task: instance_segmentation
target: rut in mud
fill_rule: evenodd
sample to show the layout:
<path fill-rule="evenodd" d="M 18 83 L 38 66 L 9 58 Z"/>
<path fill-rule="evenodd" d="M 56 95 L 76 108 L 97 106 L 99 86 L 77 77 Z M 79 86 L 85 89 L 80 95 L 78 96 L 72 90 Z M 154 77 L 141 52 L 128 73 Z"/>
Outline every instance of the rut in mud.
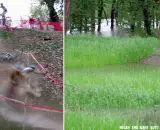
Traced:
<path fill-rule="evenodd" d="M 155 50 L 156 51 L 152 53 L 149 57 L 142 60 L 141 62 L 144 64 L 152 65 L 159 66 L 160 66 L 160 48 L 158 48 Z"/>

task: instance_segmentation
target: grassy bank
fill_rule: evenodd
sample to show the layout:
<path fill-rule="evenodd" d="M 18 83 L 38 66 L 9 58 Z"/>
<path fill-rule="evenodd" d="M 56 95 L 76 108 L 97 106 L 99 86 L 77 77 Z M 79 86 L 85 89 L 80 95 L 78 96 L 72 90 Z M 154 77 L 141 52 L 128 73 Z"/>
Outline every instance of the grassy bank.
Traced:
<path fill-rule="evenodd" d="M 138 37 L 130 38 L 108 38 L 104 37 L 88 36 L 70 36 L 65 38 L 65 67 L 69 68 L 73 68 L 73 67 L 77 68 L 86 67 L 103 67 L 108 64 L 121 64 L 137 62 L 143 58 L 148 56 L 153 50 L 155 47 L 159 46 L 159 42 L 160 41 L 155 38 L 142 38 Z"/>

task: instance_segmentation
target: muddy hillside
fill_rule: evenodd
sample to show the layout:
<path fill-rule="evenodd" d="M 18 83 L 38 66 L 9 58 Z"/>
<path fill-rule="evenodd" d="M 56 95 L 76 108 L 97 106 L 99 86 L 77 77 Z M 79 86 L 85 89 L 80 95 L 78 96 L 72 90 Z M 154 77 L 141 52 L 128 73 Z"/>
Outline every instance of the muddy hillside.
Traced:
<path fill-rule="evenodd" d="M 47 74 L 49 74 L 49 76 L 54 78 L 54 80 L 52 81 L 46 78 L 43 78 L 46 76 L 41 71 L 37 74 L 32 74 L 33 82 L 37 80 L 39 84 L 42 89 L 43 89 L 42 93 L 42 97 L 38 99 L 36 99 L 36 104 L 49 106 L 54 107 L 58 109 L 63 109 L 63 56 L 63 33 L 62 31 L 50 32 L 42 32 L 33 30 L 25 29 L 15 29 L 11 32 L 7 32 L 7 31 L 1 29 L 0 32 L 0 60 L 2 60 L 3 54 L 4 53 L 8 53 L 12 55 L 17 55 L 17 53 L 21 53 L 21 58 L 17 59 L 14 61 L 5 61 L 12 64 L 15 63 L 32 64 L 36 64 L 35 60 L 30 56 L 26 55 L 31 52 L 39 62 L 44 68 L 48 70 Z M 53 120 L 51 120 L 57 123 L 55 126 L 57 125 L 56 129 L 60 129 L 59 126 L 62 126 L 63 118 L 62 120 L 63 113 L 56 115 L 56 113 L 48 114 L 41 113 L 39 112 L 41 114 L 37 114 L 43 118 L 47 118 L 49 114 Z M 35 100 L 31 101 L 28 100 L 28 102 L 33 104 Z M 0 61 L 1 62 L 6 62 L 4 61 Z M 37 126 L 39 125 L 41 124 L 37 124 Z M 38 128 L 42 128 L 44 127 L 40 127 Z M 31 115 L 33 114 L 28 113 Z M 29 116 L 28 119 L 29 121 Z M 27 123 L 30 124 L 32 123 Z M 54 123 L 49 123 L 52 124 Z"/>

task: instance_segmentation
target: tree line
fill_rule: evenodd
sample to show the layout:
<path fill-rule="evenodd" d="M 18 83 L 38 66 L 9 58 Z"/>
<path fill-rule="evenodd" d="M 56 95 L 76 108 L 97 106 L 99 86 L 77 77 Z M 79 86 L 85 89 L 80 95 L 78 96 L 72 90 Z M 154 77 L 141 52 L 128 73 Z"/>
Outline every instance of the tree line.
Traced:
<path fill-rule="evenodd" d="M 65 31 L 70 30 L 72 33 L 72 30 L 76 29 L 77 30 L 81 33 L 83 32 L 87 33 L 88 32 L 95 33 L 95 26 L 97 23 L 98 27 L 97 31 L 100 33 L 101 27 L 101 21 L 102 19 L 106 19 L 106 23 L 109 18 L 111 21 L 111 25 L 110 27 L 113 32 L 114 30 L 115 25 L 122 28 L 126 28 L 132 33 L 142 33 L 148 35 L 153 35 L 156 30 L 160 27 L 160 0 L 66 0 L 65 3 L 65 13 L 66 11 L 65 18 Z"/>
<path fill-rule="evenodd" d="M 32 6 L 31 9 L 31 14 L 35 16 L 40 17 L 41 20 L 44 21 L 58 22 L 60 20 L 58 14 L 58 13 L 62 15 L 63 15 L 63 0 L 36 0 L 33 2 L 37 3 L 37 2 L 41 3 L 37 6 Z M 61 5 L 59 9 L 59 12 L 57 12 L 54 6 L 55 4 L 59 4 Z"/>

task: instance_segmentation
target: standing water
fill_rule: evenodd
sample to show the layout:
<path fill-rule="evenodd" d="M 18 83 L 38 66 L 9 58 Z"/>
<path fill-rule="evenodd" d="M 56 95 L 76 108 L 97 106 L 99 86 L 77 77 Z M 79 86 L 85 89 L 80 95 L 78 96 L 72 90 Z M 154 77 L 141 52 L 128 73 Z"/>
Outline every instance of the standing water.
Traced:
<path fill-rule="evenodd" d="M 110 27 L 111 27 L 111 20 L 109 19 L 105 20 L 107 19 L 102 19 L 101 22 L 101 29 L 100 34 L 97 32 L 98 26 L 96 23 L 95 29 L 95 33 L 96 35 L 100 35 L 109 37 L 114 36 L 128 36 L 129 34 L 130 33 L 126 30 L 128 29 L 122 29 L 117 27 L 115 23 L 114 28 L 113 32 Z M 75 35 L 80 33 L 76 30 L 72 30 L 72 34 Z M 67 31 L 67 34 L 70 35 L 70 31 Z"/>

